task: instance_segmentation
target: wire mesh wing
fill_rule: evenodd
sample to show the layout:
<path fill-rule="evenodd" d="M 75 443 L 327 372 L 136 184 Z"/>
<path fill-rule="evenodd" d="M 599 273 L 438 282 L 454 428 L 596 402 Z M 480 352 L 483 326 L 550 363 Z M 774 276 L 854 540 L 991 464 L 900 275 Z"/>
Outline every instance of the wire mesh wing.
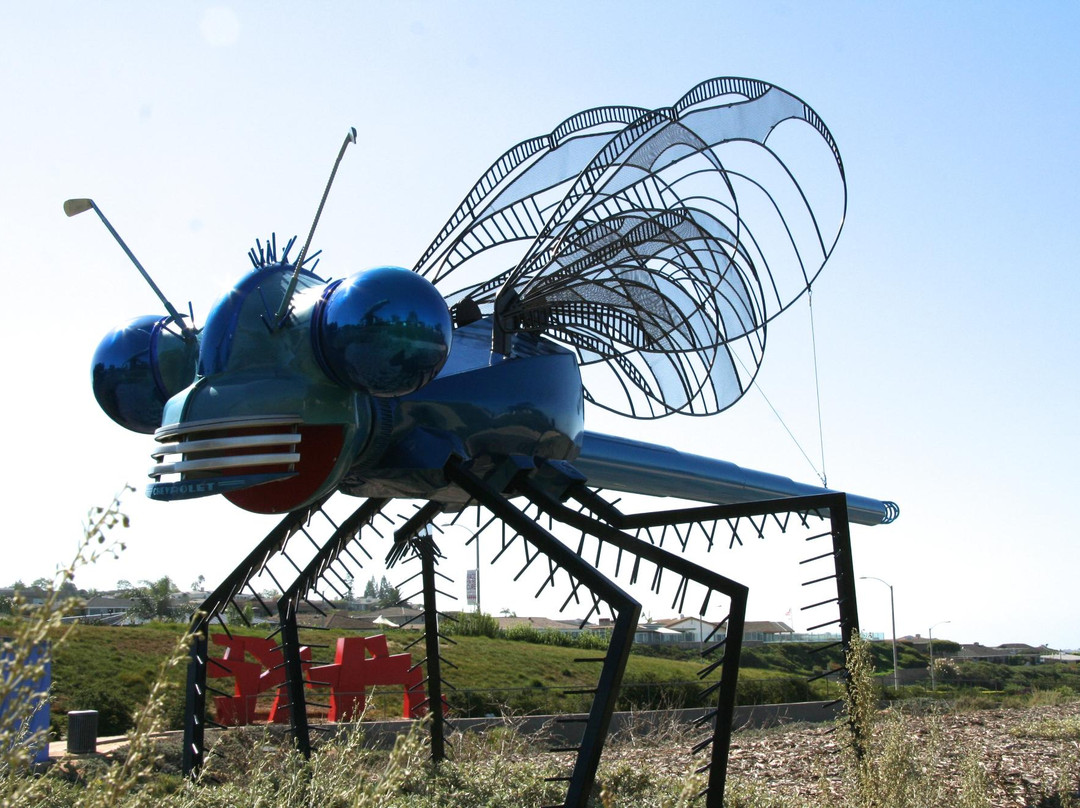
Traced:
<path fill-rule="evenodd" d="M 548 135 L 523 142 L 503 155 L 482 177 L 415 267 L 436 283 L 457 288 L 446 296 L 452 305 L 470 301 L 495 320 L 497 332 L 543 332 L 578 352 L 587 398 L 598 405 L 633 417 L 652 418 L 675 412 L 705 416 L 729 407 L 748 389 L 762 360 L 767 323 L 807 290 L 834 248 L 846 210 L 845 172 L 832 136 L 813 110 L 795 96 L 761 81 L 725 78 L 702 82 L 670 108 L 603 107 L 577 114 Z"/>

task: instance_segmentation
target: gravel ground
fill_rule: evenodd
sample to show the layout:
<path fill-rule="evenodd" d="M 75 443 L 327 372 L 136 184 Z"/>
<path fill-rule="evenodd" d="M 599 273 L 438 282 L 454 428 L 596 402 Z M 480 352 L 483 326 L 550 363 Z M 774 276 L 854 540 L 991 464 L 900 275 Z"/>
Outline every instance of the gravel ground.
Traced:
<path fill-rule="evenodd" d="M 1080 702 L 1022 709 L 997 709 L 926 715 L 884 714 L 878 728 L 878 738 L 893 732 L 899 749 L 928 791 L 939 790 L 942 805 L 949 805 L 948 795 L 960 795 L 966 775 L 970 782 L 973 770 L 984 782 L 985 804 L 994 808 L 1057 808 L 1068 805 L 1070 795 L 1080 807 Z M 842 788 L 844 763 L 841 747 L 842 735 L 831 725 L 798 724 L 769 730 L 741 732 L 734 736 L 728 770 L 729 782 L 751 785 L 774 798 L 796 798 L 810 805 L 821 804 L 826 787 L 835 794 Z M 616 757 L 672 776 L 692 769 L 690 754 L 659 744 L 636 747 L 626 739 L 613 750 Z"/>
<path fill-rule="evenodd" d="M 985 800 L 964 803 L 992 808 L 1080 808 L 1080 702 L 1020 709 L 997 709 L 917 715 L 886 711 L 877 725 L 877 742 L 882 745 L 893 739 L 892 753 L 903 759 L 918 793 L 936 795 L 908 802 L 912 805 L 957 805 L 950 795 L 958 795 L 976 772 Z M 841 733 L 831 724 L 796 724 L 765 730 L 739 731 L 733 739 L 728 770 L 729 784 L 751 789 L 768 797 L 762 804 L 796 804 L 814 806 L 836 803 L 824 797 L 826 788 L 835 796 L 843 790 L 845 767 Z M 690 755 L 692 741 L 682 724 L 647 737 L 632 733 L 612 738 L 604 754 L 602 769 L 623 764 L 654 777 L 683 779 L 703 761 Z M 178 771 L 179 735 L 170 733 L 158 743 L 165 756 L 164 771 Z M 60 764 L 77 769 L 85 760 L 68 758 Z M 108 749 L 114 755 L 124 750 Z"/>

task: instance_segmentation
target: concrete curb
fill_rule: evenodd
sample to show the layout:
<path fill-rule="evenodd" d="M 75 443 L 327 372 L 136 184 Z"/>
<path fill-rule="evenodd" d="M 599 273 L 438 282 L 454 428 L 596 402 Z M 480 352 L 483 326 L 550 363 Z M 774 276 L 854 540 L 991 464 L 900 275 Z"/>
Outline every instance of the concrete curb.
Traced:
<path fill-rule="evenodd" d="M 511 727 L 520 732 L 562 745 L 574 745 L 580 742 L 583 724 L 572 720 L 585 718 L 587 714 L 567 714 L 512 717 L 501 716 L 455 719 L 448 722 L 454 732 L 481 731 L 499 727 Z M 739 706 L 735 709 L 734 730 L 759 729 L 793 723 L 822 723 L 835 719 L 842 709 L 842 703 L 822 701 L 780 704 Z M 613 713 L 610 731 L 612 735 L 625 732 L 647 735 L 673 723 L 691 723 L 709 712 L 703 708 L 681 710 L 622 712 Z M 408 720 L 362 722 L 366 745 L 378 748 L 391 748 L 398 736 L 408 733 L 416 722 Z M 54 760 L 101 756 L 120 748 L 128 743 L 127 735 L 97 738 L 96 752 L 81 755 L 67 754 L 66 740 L 49 744 L 49 757 Z M 183 736 L 181 730 L 154 734 L 155 740 Z M 280 730 L 287 730 L 284 725 L 275 725 Z"/>
<path fill-rule="evenodd" d="M 481 731 L 498 727 L 511 727 L 520 732 L 561 745 L 574 745 L 579 743 L 584 727 L 577 719 L 587 718 L 587 714 L 567 714 L 512 717 L 500 716 L 481 718 L 452 719 L 448 722 L 455 732 Z M 734 730 L 760 729 L 791 723 L 820 723 L 834 720 L 842 711 L 842 703 L 820 701 L 767 705 L 748 705 L 735 708 Z M 690 724 L 710 711 L 704 708 L 689 709 L 660 711 L 620 712 L 613 714 L 609 733 L 614 734 L 630 731 L 644 736 L 673 723 Z M 372 747 L 391 748 L 399 735 L 407 733 L 415 723 L 407 720 L 364 722 L 365 742 Z"/>

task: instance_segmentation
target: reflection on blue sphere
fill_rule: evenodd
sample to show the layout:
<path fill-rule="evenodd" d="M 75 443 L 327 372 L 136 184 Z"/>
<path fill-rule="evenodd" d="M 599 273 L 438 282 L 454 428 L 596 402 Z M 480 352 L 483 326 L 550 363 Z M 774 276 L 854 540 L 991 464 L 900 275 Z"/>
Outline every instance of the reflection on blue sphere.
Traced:
<path fill-rule="evenodd" d="M 313 323 L 315 344 L 321 364 L 338 383 L 380 397 L 400 396 L 414 392 L 434 378 L 445 362 L 450 348 L 452 327 L 449 311 L 442 297 L 432 284 L 420 275 L 399 267 L 379 267 L 357 273 L 328 287 Z"/>
<path fill-rule="evenodd" d="M 169 318 L 158 315 L 148 315 L 136 318 L 106 335 L 95 349 L 92 365 L 92 382 L 95 399 L 108 416 L 123 427 L 140 433 L 152 433 L 160 426 L 164 404 L 173 395 L 186 387 L 194 379 L 197 348 L 194 340 L 186 341 L 179 335 L 166 329 Z"/>

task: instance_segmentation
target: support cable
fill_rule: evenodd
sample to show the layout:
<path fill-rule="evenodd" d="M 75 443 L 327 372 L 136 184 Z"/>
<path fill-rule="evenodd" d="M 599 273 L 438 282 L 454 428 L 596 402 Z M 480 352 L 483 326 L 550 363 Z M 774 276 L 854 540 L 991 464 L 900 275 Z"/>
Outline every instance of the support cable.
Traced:
<path fill-rule="evenodd" d="M 755 374 L 750 371 L 737 353 L 732 353 L 732 355 L 745 372 L 753 378 L 752 384 L 811 468 L 817 477 L 822 481 L 823 487 L 827 487 L 824 466 L 820 472 L 817 466 L 808 454 L 764 391 Z M 817 374 L 816 341 L 813 331 L 813 320 L 811 307 L 811 334 L 814 347 L 814 359 L 815 387 L 818 394 L 818 405 L 819 439 L 823 445 L 823 435 L 821 427 L 821 418 L 820 395 Z M 822 459 L 824 454 L 822 444 Z"/>
<path fill-rule="evenodd" d="M 820 389 L 820 385 L 816 339 L 816 332 L 813 305 L 813 287 L 808 287 L 807 292 L 809 309 L 815 388 L 821 462 L 821 470 L 820 477 L 823 487 L 827 487 L 827 478 L 825 458 L 822 411 Z"/>

